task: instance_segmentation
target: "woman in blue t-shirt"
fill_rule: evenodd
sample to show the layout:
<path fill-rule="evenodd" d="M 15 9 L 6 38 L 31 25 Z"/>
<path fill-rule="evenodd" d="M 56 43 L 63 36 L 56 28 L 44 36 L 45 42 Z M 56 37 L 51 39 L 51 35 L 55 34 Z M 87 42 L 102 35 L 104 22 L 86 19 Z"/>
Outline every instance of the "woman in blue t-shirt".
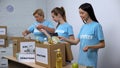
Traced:
<path fill-rule="evenodd" d="M 67 22 L 66 17 L 65 11 L 63 7 L 55 7 L 51 12 L 52 17 L 55 22 L 59 24 L 57 26 L 55 32 L 56 34 L 57 32 L 58 36 L 67 38 L 73 40 L 74 40 L 74 35 L 72 26 Z M 69 57 L 67 58 L 66 59 L 67 62 L 71 62 L 73 59 L 72 52 L 67 52 L 66 53 L 66 57 Z M 71 51 L 71 50 L 70 46 L 66 46 L 66 49 L 70 49 L 68 50 Z M 43 31 L 49 38 L 49 35 L 43 30 Z M 67 44 L 67 43 L 66 42 L 66 44 Z"/>
<path fill-rule="evenodd" d="M 49 33 L 54 33 L 54 29 L 55 31 L 53 24 L 52 22 L 51 24 L 51 22 L 44 19 L 44 13 L 42 9 L 38 9 L 33 13 L 33 17 L 34 16 L 36 20 L 33 24 L 29 26 L 29 28 L 22 32 L 23 37 L 24 36 L 27 36 L 28 34 L 33 33 L 37 40 L 41 41 L 39 42 L 44 42 L 44 38 L 46 38 L 46 34 L 45 36 L 43 32 L 41 32 L 41 29 L 43 29 L 47 31 Z"/>
<path fill-rule="evenodd" d="M 61 39 L 71 43 L 72 44 L 76 45 L 77 44 L 80 42 L 79 56 L 78 63 L 81 65 L 88 66 L 92 66 L 93 68 L 97 68 L 97 63 L 98 53 L 97 53 L 99 48 L 104 48 L 105 46 L 103 31 L 101 26 L 97 20 L 95 16 L 94 11 L 91 4 L 89 3 L 85 3 L 83 4 L 79 7 L 79 11 L 81 19 L 83 20 L 84 24 L 80 30 L 78 36 L 75 40 L 71 40 L 66 38 L 61 37 Z"/>

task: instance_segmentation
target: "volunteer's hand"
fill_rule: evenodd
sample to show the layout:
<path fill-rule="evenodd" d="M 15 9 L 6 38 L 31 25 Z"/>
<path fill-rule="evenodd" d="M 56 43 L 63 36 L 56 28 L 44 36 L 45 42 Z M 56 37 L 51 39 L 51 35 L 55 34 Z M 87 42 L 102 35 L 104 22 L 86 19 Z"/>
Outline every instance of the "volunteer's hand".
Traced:
<path fill-rule="evenodd" d="M 87 46 L 83 48 L 83 51 L 86 52 L 88 51 L 89 47 Z"/>
<path fill-rule="evenodd" d="M 66 41 L 67 39 L 67 38 L 60 36 L 57 37 L 61 40 L 62 40 Z"/>
<path fill-rule="evenodd" d="M 27 36 L 27 34 L 25 31 L 23 32 L 22 33 L 23 36 Z"/>
<path fill-rule="evenodd" d="M 44 26 L 42 25 L 38 25 L 36 28 L 39 30 L 44 28 Z"/>
<path fill-rule="evenodd" d="M 40 29 L 41 32 L 46 33 L 47 33 L 47 31 L 43 29 Z"/>

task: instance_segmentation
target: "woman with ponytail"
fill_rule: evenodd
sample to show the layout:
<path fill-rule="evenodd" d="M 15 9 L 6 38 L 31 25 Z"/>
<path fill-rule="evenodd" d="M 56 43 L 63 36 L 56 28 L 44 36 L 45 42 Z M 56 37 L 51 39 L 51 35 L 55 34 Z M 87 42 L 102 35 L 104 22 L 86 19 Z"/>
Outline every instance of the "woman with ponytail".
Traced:
<path fill-rule="evenodd" d="M 65 11 L 63 7 L 55 7 L 51 12 L 52 17 L 55 22 L 59 24 L 57 26 L 55 32 L 56 34 L 57 32 L 58 36 L 67 38 L 68 39 L 74 40 L 74 35 L 72 26 L 68 23 L 66 19 L 66 15 Z M 67 52 L 66 53 L 66 62 L 70 62 L 74 59 L 73 58 L 72 52 Z M 70 46 L 66 46 L 66 50 L 67 49 L 70 51 L 71 51 L 71 47 Z"/>
<path fill-rule="evenodd" d="M 56 23 L 58 23 L 56 27 L 55 33 L 57 33 L 59 37 L 64 37 L 68 39 L 74 40 L 74 35 L 72 26 L 67 22 L 66 17 L 65 11 L 63 7 L 56 7 L 51 11 L 51 15 L 53 19 Z M 70 47 L 71 43 L 70 45 L 66 45 L 66 49 L 65 47 L 66 51 L 66 62 L 70 63 L 73 59 L 72 51 L 71 50 L 71 45 Z M 48 33 L 46 31 L 42 30 L 43 31 L 46 36 L 47 34 L 47 37 L 50 37 L 50 35 L 48 35 Z M 70 44 L 68 42 L 62 41 L 65 42 L 66 44 Z"/>

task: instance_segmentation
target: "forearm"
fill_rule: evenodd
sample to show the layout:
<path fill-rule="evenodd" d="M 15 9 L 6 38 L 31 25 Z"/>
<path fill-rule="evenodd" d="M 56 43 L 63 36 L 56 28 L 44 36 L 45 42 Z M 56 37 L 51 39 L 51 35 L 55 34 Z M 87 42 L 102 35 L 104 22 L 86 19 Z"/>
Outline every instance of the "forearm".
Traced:
<path fill-rule="evenodd" d="M 51 28 L 44 26 L 43 29 L 51 33 L 54 33 L 55 29 L 53 28 Z"/>
<path fill-rule="evenodd" d="M 104 48 L 105 47 L 105 43 L 106 42 L 102 41 L 98 44 L 93 46 L 88 46 L 88 49 L 95 49 Z"/>
<path fill-rule="evenodd" d="M 64 41 L 68 42 L 73 45 L 77 45 L 79 43 L 79 39 L 71 40 L 73 39 L 67 39 Z"/>
<path fill-rule="evenodd" d="M 26 36 L 31 33 L 27 30 L 26 29 L 23 33 L 22 31 L 22 35 Z"/>
<path fill-rule="evenodd" d="M 50 33 L 49 35 L 46 31 L 44 34 L 48 37 L 46 38 L 51 38 Z"/>

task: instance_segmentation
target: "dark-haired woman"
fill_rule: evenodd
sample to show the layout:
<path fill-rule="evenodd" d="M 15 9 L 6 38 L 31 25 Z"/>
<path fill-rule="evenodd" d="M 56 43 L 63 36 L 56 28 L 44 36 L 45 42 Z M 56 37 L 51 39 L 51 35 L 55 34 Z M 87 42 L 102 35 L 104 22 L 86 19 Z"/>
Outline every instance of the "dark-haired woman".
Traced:
<path fill-rule="evenodd" d="M 79 33 L 76 39 L 75 40 L 71 40 L 66 38 L 61 37 L 61 39 L 71 43 L 72 44 L 76 45 L 77 44 L 80 42 L 79 56 L 78 63 L 81 65 L 88 66 L 92 66 L 93 68 L 97 68 L 97 63 L 98 53 L 98 49 L 100 48 L 104 48 L 105 46 L 104 37 L 102 27 L 98 21 L 97 20 L 95 16 L 94 11 L 91 4 L 89 3 L 85 3 L 81 5 L 80 4 L 79 10 L 80 16 L 84 23 L 84 24 L 81 28 Z"/>

